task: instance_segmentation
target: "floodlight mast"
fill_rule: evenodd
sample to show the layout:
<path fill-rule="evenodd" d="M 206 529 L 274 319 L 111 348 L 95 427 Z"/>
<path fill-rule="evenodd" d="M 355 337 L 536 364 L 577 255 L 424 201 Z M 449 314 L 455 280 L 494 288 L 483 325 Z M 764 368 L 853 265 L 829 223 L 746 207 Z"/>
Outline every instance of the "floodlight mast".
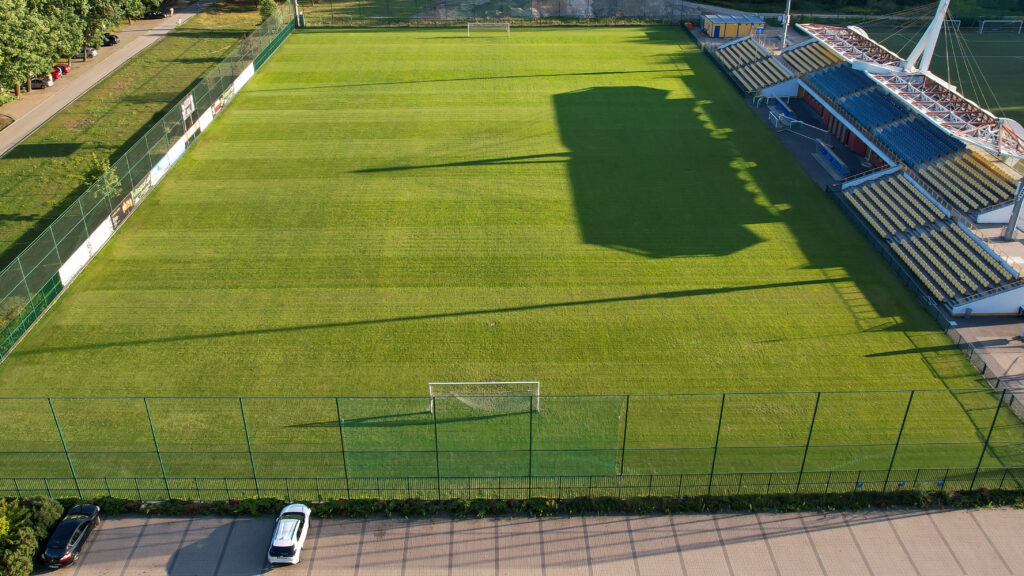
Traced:
<path fill-rule="evenodd" d="M 790 25 L 791 13 L 791 0 L 787 0 L 785 12 L 784 16 L 782 42 L 780 50 L 785 50 L 787 43 L 788 34 L 788 30 Z"/>
<path fill-rule="evenodd" d="M 903 67 L 904 71 L 924 73 L 928 71 L 939 36 L 942 30 L 946 15 L 950 4 L 950 0 L 940 0 L 934 17 L 924 34 L 907 59 Z"/>
<path fill-rule="evenodd" d="M 1004 233 L 1004 240 L 1011 241 L 1014 239 L 1014 234 L 1018 220 L 1021 214 L 1022 209 L 1022 205 L 1024 205 L 1024 178 L 1018 184 L 1013 207 L 1010 218 Z"/>

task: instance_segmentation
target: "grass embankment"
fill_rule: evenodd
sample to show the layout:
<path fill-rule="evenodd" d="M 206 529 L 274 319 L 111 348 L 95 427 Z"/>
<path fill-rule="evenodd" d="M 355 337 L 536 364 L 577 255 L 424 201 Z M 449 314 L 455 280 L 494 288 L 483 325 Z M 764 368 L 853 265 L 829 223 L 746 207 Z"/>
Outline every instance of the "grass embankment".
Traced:
<path fill-rule="evenodd" d="M 252 0 L 223 0 L 196 16 L 133 58 L 43 125 L 34 133 L 0 159 L 0 267 L 5 266 L 58 216 L 95 178 L 97 165 L 106 159 L 112 162 L 122 154 L 196 82 L 227 55 L 245 33 L 258 23 L 259 18 Z"/>

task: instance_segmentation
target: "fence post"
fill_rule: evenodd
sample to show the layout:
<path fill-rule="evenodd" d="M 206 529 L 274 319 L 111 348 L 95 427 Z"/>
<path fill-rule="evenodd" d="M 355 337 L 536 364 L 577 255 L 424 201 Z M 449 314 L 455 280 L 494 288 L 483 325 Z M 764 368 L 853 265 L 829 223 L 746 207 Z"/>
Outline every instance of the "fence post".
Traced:
<path fill-rule="evenodd" d="M 343 470 L 345 474 L 346 484 L 346 492 L 349 499 L 351 499 L 350 480 L 347 465 L 347 455 L 345 446 L 343 429 L 344 421 L 341 415 L 340 406 L 340 398 L 336 397 L 336 410 L 339 426 L 339 431 L 343 462 Z"/>
<path fill-rule="evenodd" d="M 169 485 L 157 437 L 151 415 L 150 409 L 148 405 L 148 398 L 143 397 L 143 400 L 156 452 L 162 476 L 167 494 L 167 498 L 170 499 Z"/>
<path fill-rule="evenodd" d="M 76 473 L 66 445 L 62 430 L 53 405 L 52 398 L 47 398 L 51 412 L 62 446 L 70 472 L 80 499 L 83 498 L 82 493 Z"/>
<path fill-rule="evenodd" d="M 619 475 L 622 476 L 624 469 L 624 464 L 626 444 L 628 432 L 629 408 L 631 395 L 626 395 L 625 415 L 623 433 L 620 455 L 620 464 Z"/>
<path fill-rule="evenodd" d="M 893 450 L 883 486 L 883 492 L 887 490 L 887 486 L 894 464 L 905 426 L 913 400 L 915 391 L 911 390 L 898 434 Z"/>
<path fill-rule="evenodd" d="M 724 413 L 724 408 L 726 399 L 726 395 L 724 392 L 721 396 L 720 410 L 713 452 L 713 456 L 709 475 L 707 495 L 710 496 L 711 492 L 717 459 L 722 421 Z"/>
<path fill-rule="evenodd" d="M 816 419 L 816 416 L 820 401 L 821 393 L 820 391 L 816 393 L 816 398 L 808 433 L 807 440 L 805 444 L 805 450 L 802 459 L 795 493 L 799 493 L 800 486 L 802 482 L 802 476 L 805 469 L 805 465 Z"/>
<path fill-rule="evenodd" d="M 437 415 L 438 407 L 435 403 L 434 410 L 432 410 L 435 447 L 435 464 L 436 476 L 437 498 L 439 502 L 441 499 L 441 491 L 439 459 L 439 448 L 437 424 Z"/>
<path fill-rule="evenodd" d="M 18 498 L 22 498 L 23 496 L 17 481 L 17 478 L 13 478 L 13 481 L 16 493 L 18 497 Z"/>
<path fill-rule="evenodd" d="M 533 398 L 529 396 L 529 434 L 528 457 L 528 498 L 532 497 L 532 468 L 533 446 L 533 415 L 534 411 L 533 406 Z"/>
<path fill-rule="evenodd" d="M 1006 390 L 1003 390 L 1000 396 L 992 421 L 979 457 L 969 489 L 973 490 L 977 478 L 986 452 L 987 452 L 993 431 L 1006 394 Z"/>
<path fill-rule="evenodd" d="M 257 498 L 261 496 L 255 467 L 250 438 L 248 432 L 243 399 L 239 396 L 239 402 L 243 425 L 243 428 L 246 440 L 248 453 L 249 454 L 253 477 L 256 490 Z"/>

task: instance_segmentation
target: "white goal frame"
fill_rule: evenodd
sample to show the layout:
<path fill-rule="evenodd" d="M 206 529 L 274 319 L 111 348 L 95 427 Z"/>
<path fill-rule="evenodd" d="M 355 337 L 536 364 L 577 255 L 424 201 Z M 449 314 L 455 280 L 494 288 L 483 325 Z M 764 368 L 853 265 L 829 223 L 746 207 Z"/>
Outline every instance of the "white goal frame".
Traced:
<path fill-rule="evenodd" d="M 508 38 L 510 38 L 510 23 L 506 22 L 467 22 L 467 37 L 470 37 L 470 32 L 472 28 L 483 29 L 504 29 Z"/>
<path fill-rule="evenodd" d="M 982 20 L 979 24 L 978 33 L 983 35 L 984 28 L 986 23 L 1001 24 L 1016 24 L 1018 29 L 1016 33 L 1021 34 L 1024 29 L 1024 20 Z"/>
<path fill-rule="evenodd" d="M 535 381 L 521 381 L 519 382 L 447 382 L 429 383 L 428 387 L 429 395 L 429 412 L 434 413 L 435 398 L 449 396 L 457 399 L 461 396 L 466 397 L 496 397 L 504 395 L 512 397 L 521 397 L 532 396 L 531 409 L 540 412 L 540 383 Z M 490 394 L 485 391 L 487 386 L 524 388 L 522 393 L 512 394 L 497 392 Z M 452 390 L 446 394 L 439 391 L 445 388 Z"/>

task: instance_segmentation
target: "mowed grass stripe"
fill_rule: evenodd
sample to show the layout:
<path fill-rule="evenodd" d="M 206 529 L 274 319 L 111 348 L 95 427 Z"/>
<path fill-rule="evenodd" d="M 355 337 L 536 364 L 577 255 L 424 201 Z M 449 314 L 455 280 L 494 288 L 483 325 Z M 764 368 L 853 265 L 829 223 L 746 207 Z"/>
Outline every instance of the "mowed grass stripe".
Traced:
<path fill-rule="evenodd" d="M 540 380 L 545 394 L 583 394 L 935 389 L 916 400 L 907 438 L 959 444 L 908 447 L 897 466 L 974 465 L 993 404 L 973 370 L 821 190 L 815 186 L 702 53 L 677 28 L 521 29 L 511 39 L 467 39 L 450 30 L 297 32 L 287 41 L 0 369 L 0 395 L 424 395 L 430 381 Z M 719 470 L 771 470 L 799 465 L 813 394 L 731 398 Z M 708 469 L 718 396 L 642 401 L 630 409 L 630 447 L 656 449 L 627 458 L 626 471 L 688 472 Z M 539 442 L 581 451 L 538 456 L 536 473 L 616 473 L 623 422 L 622 398 L 554 401 L 536 423 Z M 906 394 L 826 396 L 819 442 L 857 445 L 815 450 L 807 464 L 816 470 L 887 466 L 892 447 L 859 445 L 894 441 Z M 348 400 L 341 407 L 351 441 L 369 451 L 433 446 L 432 421 L 422 400 Z M 160 401 L 158 433 L 184 452 L 240 446 L 236 401 Z M 329 407 L 281 400 L 250 415 L 264 450 L 330 450 L 338 429 Z M 442 450 L 520 447 L 529 432 L 524 414 L 480 415 L 453 403 L 439 419 Z M 127 402 L 71 431 L 75 445 L 107 450 L 133 445 L 139 407 Z M 445 456 L 445 474 L 522 474 L 522 454 Z M 433 466 L 433 456 L 366 454 L 352 460 L 359 474 L 411 474 Z M 250 474 L 248 459 L 182 454 L 172 464 L 179 473 Z M 110 457 L 98 463 L 128 475 L 153 466 Z M 1005 413 L 1000 438 L 1020 441 L 1020 426 Z M 265 457 L 260 473 L 281 473 L 287 462 Z M 45 430 L 44 415 L 25 408 L 24 419 Z M 962 386 L 980 390 L 969 397 L 944 391 Z M 52 463 L 24 465 L 38 471 L 55 469 Z M 1018 458 L 1007 448 L 997 462 Z"/>

